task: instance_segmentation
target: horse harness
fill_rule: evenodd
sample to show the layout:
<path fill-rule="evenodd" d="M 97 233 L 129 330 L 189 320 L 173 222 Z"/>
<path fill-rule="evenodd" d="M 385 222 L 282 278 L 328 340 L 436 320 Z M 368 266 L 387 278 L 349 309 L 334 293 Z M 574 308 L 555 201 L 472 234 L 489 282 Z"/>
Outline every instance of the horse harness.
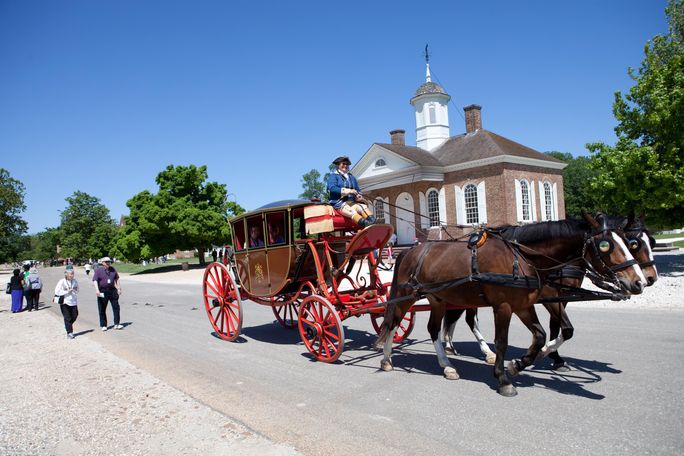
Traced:
<path fill-rule="evenodd" d="M 424 261 L 432 247 L 441 241 L 433 241 L 426 244 L 418 259 L 416 267 L 409 277 L 407 283 L 398 286 L 412 290 L 412 294 L 390 300 L 396 302 L 412 299 L 421 299 L 429 295 L 434 295 L 445 290 L 468 283 L 476 283 L 479 288 L 479 294 L 484 306 L 490 306 L 482 287 L 483 284 L 496 285 L 514 288 L 540 289 L 547 284 L 557 289 L 564 295 L 556 297 L 542 297 L 537 302 L 560 302 L 607 299 L 616 300 L 624 300 L 628 297 L 620 292 L 624 291 L 617 277 L 616 273 L 633 265 L 637 264 L 636 260 L 629 260 L 614 266 L 608 266 L 603 257 L 610 254 L 614 248 L 613 242 L 608 235 L 609 230 L 604 222 L 602 229 L 588 235 L 585 240 L 581 257 L 559 264 L 548 269 L 537 268 L 530 264 L 520 250 L 524 246 L 515 241 L 510 241 L 503 237 L 499 231 L 487 228 L 471 233 L 466 244 L 471 251 L 471 264 L 468 276 L 427 284 L 422 283 L 418 280 Z M 514 257 L 511 274 L 484 272 L 479 272 L 478 261 L 478 249 L 485 244 L 488 238 L 493 236 L 502 241 L 510 250 Z M 563 278 L 583 279 L 586 275 L 594 284 L 608 292 L 599 292 L 562 284 Z M 592 245 L 593 252 L 608 272 L 608 278 L 599 273 L 586 258 L 587 245 Z M 535 276 L 520 275 L 520 257 L 537 272 Z M 540 277 L 539 271 L 554 270 L 543 282 Z M 602 240 L 591 241 L 599 234 L 603 234 Z M 582 267 L 572 264 L 583 260 Z"/>

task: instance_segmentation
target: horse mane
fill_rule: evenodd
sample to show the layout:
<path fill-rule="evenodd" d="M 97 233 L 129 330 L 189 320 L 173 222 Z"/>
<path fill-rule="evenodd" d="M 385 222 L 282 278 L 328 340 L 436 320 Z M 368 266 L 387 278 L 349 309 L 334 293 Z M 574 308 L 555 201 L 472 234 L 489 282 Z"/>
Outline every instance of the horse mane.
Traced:
<path fill-rule="evenodd" d="M 585 220 L 575 219 L 565 219 L 567 220 L 550 221 L 520 226 L 510 225 L 506 225 L 493 229 L 499 232 L 504 239 L 517 241 L 521 244 L 539 242 L 557 238 L 579 237 L 584 235 L 587 231 L 591 230 L 591 226 Z"/>

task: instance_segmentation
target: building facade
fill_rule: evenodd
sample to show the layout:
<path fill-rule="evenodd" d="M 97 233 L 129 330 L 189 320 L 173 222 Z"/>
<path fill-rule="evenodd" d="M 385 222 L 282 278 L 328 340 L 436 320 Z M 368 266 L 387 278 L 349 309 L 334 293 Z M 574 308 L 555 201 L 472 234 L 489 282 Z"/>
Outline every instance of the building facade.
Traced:
<path fill-rule="evenodd" d="M 376 215 L 380 220 L 393 225 L 400 245 L 431 239 L 444 239 L 461 236 L 481 226 L 515 225 L 542 221 L 563 219 L 565 215 L 562 170 L 567 164 L 482 128 L 481 106 L 475 105 L 465 106 L 465 133 L 450 137 L 448 113 L 449 96 L 443 88 L 431 80 L 428 63 L 425 83 L 420 86 L 410 101 L 415 110 L 416 128 L 416 146 L 405 145 L 405 130 L 391 130 L 389 143 L 374 143 L 352 169 L 366 198 L 373 203 Z"/>

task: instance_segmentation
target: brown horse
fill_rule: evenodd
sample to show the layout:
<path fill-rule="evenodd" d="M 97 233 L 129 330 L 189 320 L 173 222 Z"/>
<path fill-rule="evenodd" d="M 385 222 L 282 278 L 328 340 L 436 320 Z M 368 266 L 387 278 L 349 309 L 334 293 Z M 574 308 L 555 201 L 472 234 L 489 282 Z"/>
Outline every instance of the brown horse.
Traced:
<path fill-rule="evenodd" d="M 620 232 L 630 251 L 639 265 L 647 281 L 646 287 L 653 285 L 658 280 L 658 274 L 655 266 L 652 248 L 655 246 L 655 240 L 651 235 L 644 222 L 644 216 L 636 217 L 633 210 L 628 219 L 621 217 L 611 217 L 607 219 L 609 227 Z M 570 370 L 565 361 L 560 355 L 557 350 L 563 343 L 573 337 L 574 329 L 566 312 L 567 302 L 546 302 L 542 304 L 549 313 L 549 342 L 541 349 L 541 356 L 548 356 L 552 361 L 552 370 L 563 372 Z M 447 352 L 457 353 L 453 340 L 453 335 L 456 323 L 464 312 L 466 321 L 477 341 L 481 351 L 488 364 L 494 364 L 496 357 L 487 344 L 479 329 L 477 314 L 477 308 L 447 310 L 443 324 L 444 338 Z M 580 287 L 587 270 L 581 266 L 572 266 L 564 269 L 550 280 L 572 288 Z M 563 292 L 554 286 L 546 286 L 542 289 L 541 298 L 548 298 L 562 296 Z"/>
<path fill-rule="evenodd" d="M 594 266 L 600 273 L 611 274 L 619 285 L 628 292 L 637 294 L 642 292 L 646 280 L 622 239 L 607 227 L 604 216 L 600 215 L 595 218 L 587 215 L 584 220 L 567 220 L 520 227 L 506 227 L 490 230 L 491 236 L 477 251 L 476 257 L 465 242 L 428 242 L 408 250 L 397 259 L 390 295 L 378 344 L 384 344 L 384 357 L 380 365 L 383 370 L 392 370 L 390 358 L 394 332 L 413 303 L 422 296 L 427 296 L 431 309 L 428 327 L 439 362 L 447 379 L 458 379 L 458 374 L 449 361 L 438 337 L 442 320 L 447 308 L 493 307 L 495 321 L 496 361 L 493 374 L 499 381 L 498 392 L 505 396 L 512 396 L 518 393 L 507 377 L 503 364 L 508 342 L 508 332 L 511 316 L 514 312 L 533 334 L 533 343 L 521 360 L 512 361 L 508 368 L 517 372 L 533 363 L 546 340 L 546 335 L 534 311 L 534 305 L 540 296 L 542 284 L 555 268 L 582 258 L 588 252 Z"/>

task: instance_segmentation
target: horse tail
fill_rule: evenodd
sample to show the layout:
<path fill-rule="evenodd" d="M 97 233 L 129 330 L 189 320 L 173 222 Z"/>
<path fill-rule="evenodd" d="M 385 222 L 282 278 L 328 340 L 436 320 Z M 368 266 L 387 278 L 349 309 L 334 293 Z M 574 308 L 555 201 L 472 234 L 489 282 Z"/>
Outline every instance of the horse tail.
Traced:
<path fill-rule="evenodd" d="M 398 291 L 397 283 L 400 266 L 403 259 L 410 250 L 401 252 L 397 258 L 394 265 L 394 272 L 391 284 L 389 297 L 385 311 L 381 331 L 376 342 L 376 346 L 379 346 L 385 343 L 390 331 L 396 326 L 398 326 L 399 322 L 395 322 L 395 316 L 396 302 L 393 300 L 397 297 Z"/>

